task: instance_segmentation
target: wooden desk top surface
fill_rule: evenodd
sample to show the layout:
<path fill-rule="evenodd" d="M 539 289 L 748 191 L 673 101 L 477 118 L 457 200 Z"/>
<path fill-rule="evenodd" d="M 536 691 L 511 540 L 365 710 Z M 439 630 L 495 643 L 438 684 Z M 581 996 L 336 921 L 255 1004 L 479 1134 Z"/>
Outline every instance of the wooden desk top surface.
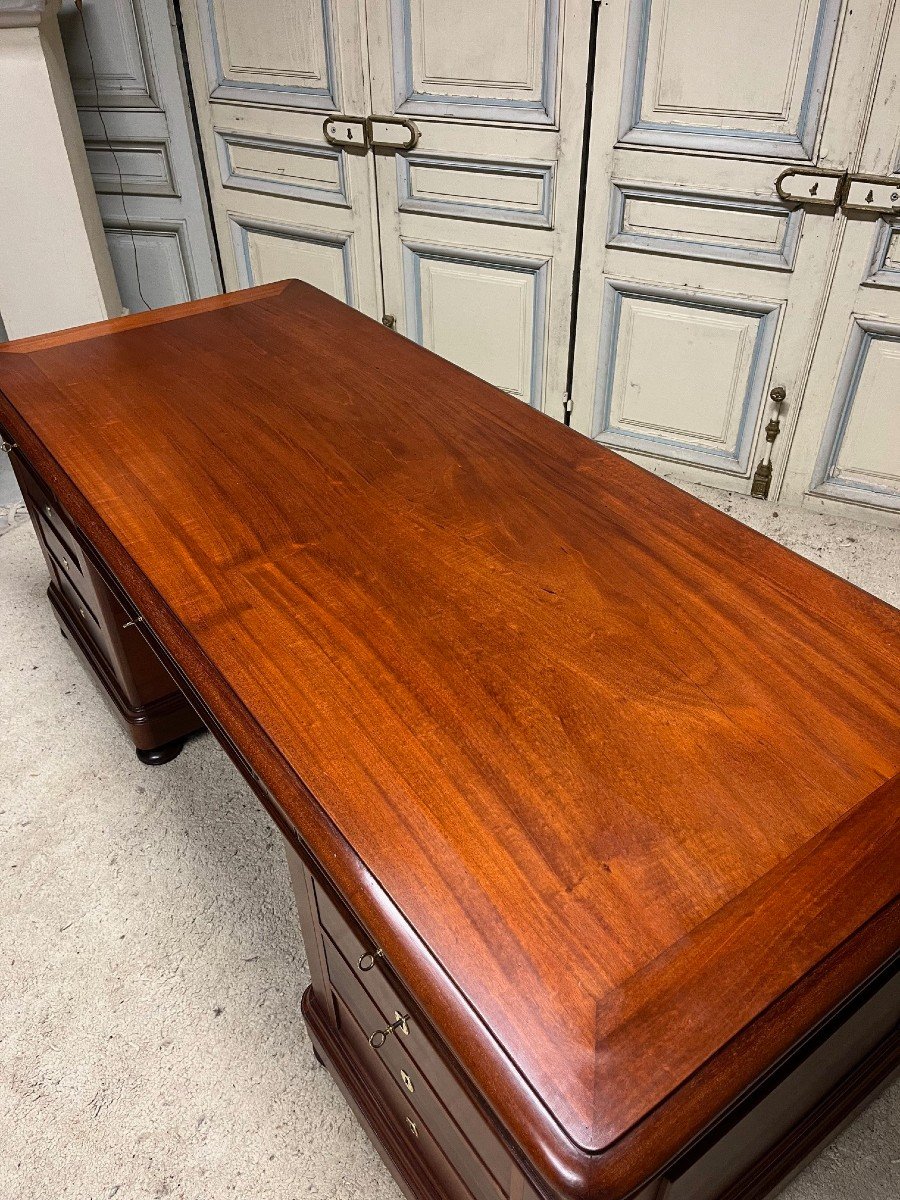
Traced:
<path fill-rule="evenodd" d="M 165 645 L 429 1011 L 472 1077 L 548 1176 L 574 1193 L 587 1181 L 636 1179 L 716 1113 L 891 952 L 897 941 L 898 839 L 898 612 L 302 283 L 293 282 L 0 347 L 0 420 L 80 522 Z"/>

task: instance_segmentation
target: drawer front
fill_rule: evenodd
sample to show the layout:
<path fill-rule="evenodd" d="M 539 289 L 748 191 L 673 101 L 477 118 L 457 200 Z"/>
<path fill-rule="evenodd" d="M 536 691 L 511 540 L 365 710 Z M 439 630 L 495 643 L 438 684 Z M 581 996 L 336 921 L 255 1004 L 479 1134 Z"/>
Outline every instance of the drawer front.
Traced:
<path fill-rule="evenodd" d="M 404 1096 L 405 1101 L 420 1114 L 478 1200 L 496 1200 L 510 1191 L 512 1163 L 506 1151 L 445 1068 L 435 1077 L 433 1048 L 429 1047 L 430 1055 L 423 1055 L 424 1035 L 412 1015 L 405 1035 L 401 1029 L 388 1036 L 378 1051 L 368 1044 L 368 1037 L 394 1020 L 396 1013 L 408 1015 L 399 998 L 392 999 L 387 1010 L 383 1012 L 326 933 L 324 943 L 327 970 L 333 987 L 363 1033 L 358 1055 L 377 1072 L 376 1062 Z M 453 1085 L 447 1090 L 447 1079 Z"/>
<path fill-rule="evenodd" d="M 60 575 L 58 579 L 58 585 L 65 598 L 69 608 L 80 618 L 82 624 L 93 640 L 104 652 L 105 657 L 110 657 L 104 630 L 101 618 L 75 584 L 67 575 Z"/>
<path fill-rule="evenodd" d="M 435 1135 L 437 1131 L 430 1127 L 428 1121 L 404 1099 L 404 1093 L 395 1087 L 389 1073 L 377 1064 L 373 1063 L 373 1070 L 366 1074 L 376 1088 L 386 1111 L 394 1121 L 402 1137 L 422 1160 L 441 1189 L 441 1196 L 449 1200 L 473 1200 L 473 1195 L 465 1186 L 458 1175 L 459 1163 L 443 1151 Z M 345 1004 L 337 997 L 336 1006 L 342 1035 L 350 1045 L 356 1057 L 366 1063 L 371 1053 L 366 1034 Z M 476 1196 L 481 1200 L 482 1193 L 478 1192 Z M 492 1196 L 497 1200 L 496 1188 Z"/>
<path fill-rule="evenodd" d="M 34 528 L 52 575 L 59 583 L 76 613 L 82 607 L 99 625 L 102 621 L 102 603 L 98 590 L 104 586 L 96 581 L 79 542 L 56 499 L 17 454 L 12 461 L 33 521 Z M 67 580 L 77 594 L 75 598 L 65 587 Z M 108 658 L 108 648 L 104 646 Z"/>
<path fill-rule="evenodd" d="M 17 450 L 9 455 L 10 461 L 24 497 L 29 503 L 41 509 L 48 504 L 55 508 L 56 504 L 55 499 L 52 494 L 39 479 L 22 456 L 21 451 Z"/>
<path fill-rule="evenodd" d="M 57 570 L 65 575 L 74 577 L 80 581 L 84 580 L 85 574 L 80 551 L 75 549 L 74 541 L 51 507 L 47 505 L 33 513 L 34 522 L 39 536 L 43 538 L 47 548 L 55 561 Z"/>
<path fill-rule="evenodd" d="M 102 610 L 95 597 L 92 604 L 88 597 L 92 589 L 83 586 L 85 581 L 79 577 L 75 578 L 57 571 L 58 586 L 68 607 L 98 650 L 114 671 L 121 684 L 121 674 L 102 614 Z"/>
<path fill-rule="evenodd" d="M 325 947 L 328 970 L 343 1007 L 349 1011 L 360 1039 L 353 1047 L 374 1074 L 384 1076 L 400 1093 L 405 1103 L 419 1114 L 477 1200 L 497 1200 L 509 1190 L 509 1159 L 505 1160 L 507 1176 L 505 1189 L 496 1181 L 434 1091 L 407 1050 L 407 1044 L 415 1036 L 413 1022 L 409 1024 L 409 1035 L 404 1035 L 400 1029 L 388 1038 L 378 1051 L 372 1048 L 367 1039 L 374 1031 L 385 1028 L 384 1018 L 372 1000 L 355 978 L 352 971 L 326 936 Z"/>

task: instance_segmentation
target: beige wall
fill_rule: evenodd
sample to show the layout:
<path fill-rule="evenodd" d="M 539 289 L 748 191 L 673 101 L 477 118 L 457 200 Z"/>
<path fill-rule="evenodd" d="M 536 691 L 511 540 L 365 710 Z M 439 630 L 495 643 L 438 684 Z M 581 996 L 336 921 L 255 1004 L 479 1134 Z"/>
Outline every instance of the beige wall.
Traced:
<path fill-rule="evenodd" d="M 59 34 L 57 19 L 58 0 L 42 3 L 0 0 L 0 265 L 0 310 L 9 339 L 118 316 L 122 309 L 98 211 Z"/>

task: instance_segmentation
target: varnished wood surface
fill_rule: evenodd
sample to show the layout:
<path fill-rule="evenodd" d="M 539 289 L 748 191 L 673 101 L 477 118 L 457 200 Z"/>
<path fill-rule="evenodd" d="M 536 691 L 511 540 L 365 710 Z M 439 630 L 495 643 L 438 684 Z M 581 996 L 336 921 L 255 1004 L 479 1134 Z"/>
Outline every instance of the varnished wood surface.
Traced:
<path fill-rule="evenodd" d="M 897 947 L 898 623 L 896 611 L 312 289 L 297 282 L 0 348 L 0 420 L 92 538 L 159 638 L 434 1019 L 475 1082 L 554 1186 L 574 1196 L 605 1185 L 625 1192 L 712 1119 Z"/>

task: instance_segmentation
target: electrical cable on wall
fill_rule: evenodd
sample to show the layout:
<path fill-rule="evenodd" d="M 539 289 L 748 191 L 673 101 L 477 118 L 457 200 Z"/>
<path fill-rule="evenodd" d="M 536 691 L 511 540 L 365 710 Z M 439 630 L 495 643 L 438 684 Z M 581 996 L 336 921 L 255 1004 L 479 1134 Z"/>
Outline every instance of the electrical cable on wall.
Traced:
<path fill-rule="evenodd" d="M 92 49 L 83 12 L 83 0 L 74 0 L 75 7 L 79 15 L 84 42 L 87 50 L 95 94 L 95 108 L 101 124 L 105 142 L 114 162 L 119 182 L 119 193 L 122 205 L 123 214 L 131 240 L 137 289 L 139 297 L 148 311 L 152 308 L 142 291 L 135 233 L 127 208 L 124 179 L 118 157 L 110 138 L 101 106 L 99 86 Z"/>

